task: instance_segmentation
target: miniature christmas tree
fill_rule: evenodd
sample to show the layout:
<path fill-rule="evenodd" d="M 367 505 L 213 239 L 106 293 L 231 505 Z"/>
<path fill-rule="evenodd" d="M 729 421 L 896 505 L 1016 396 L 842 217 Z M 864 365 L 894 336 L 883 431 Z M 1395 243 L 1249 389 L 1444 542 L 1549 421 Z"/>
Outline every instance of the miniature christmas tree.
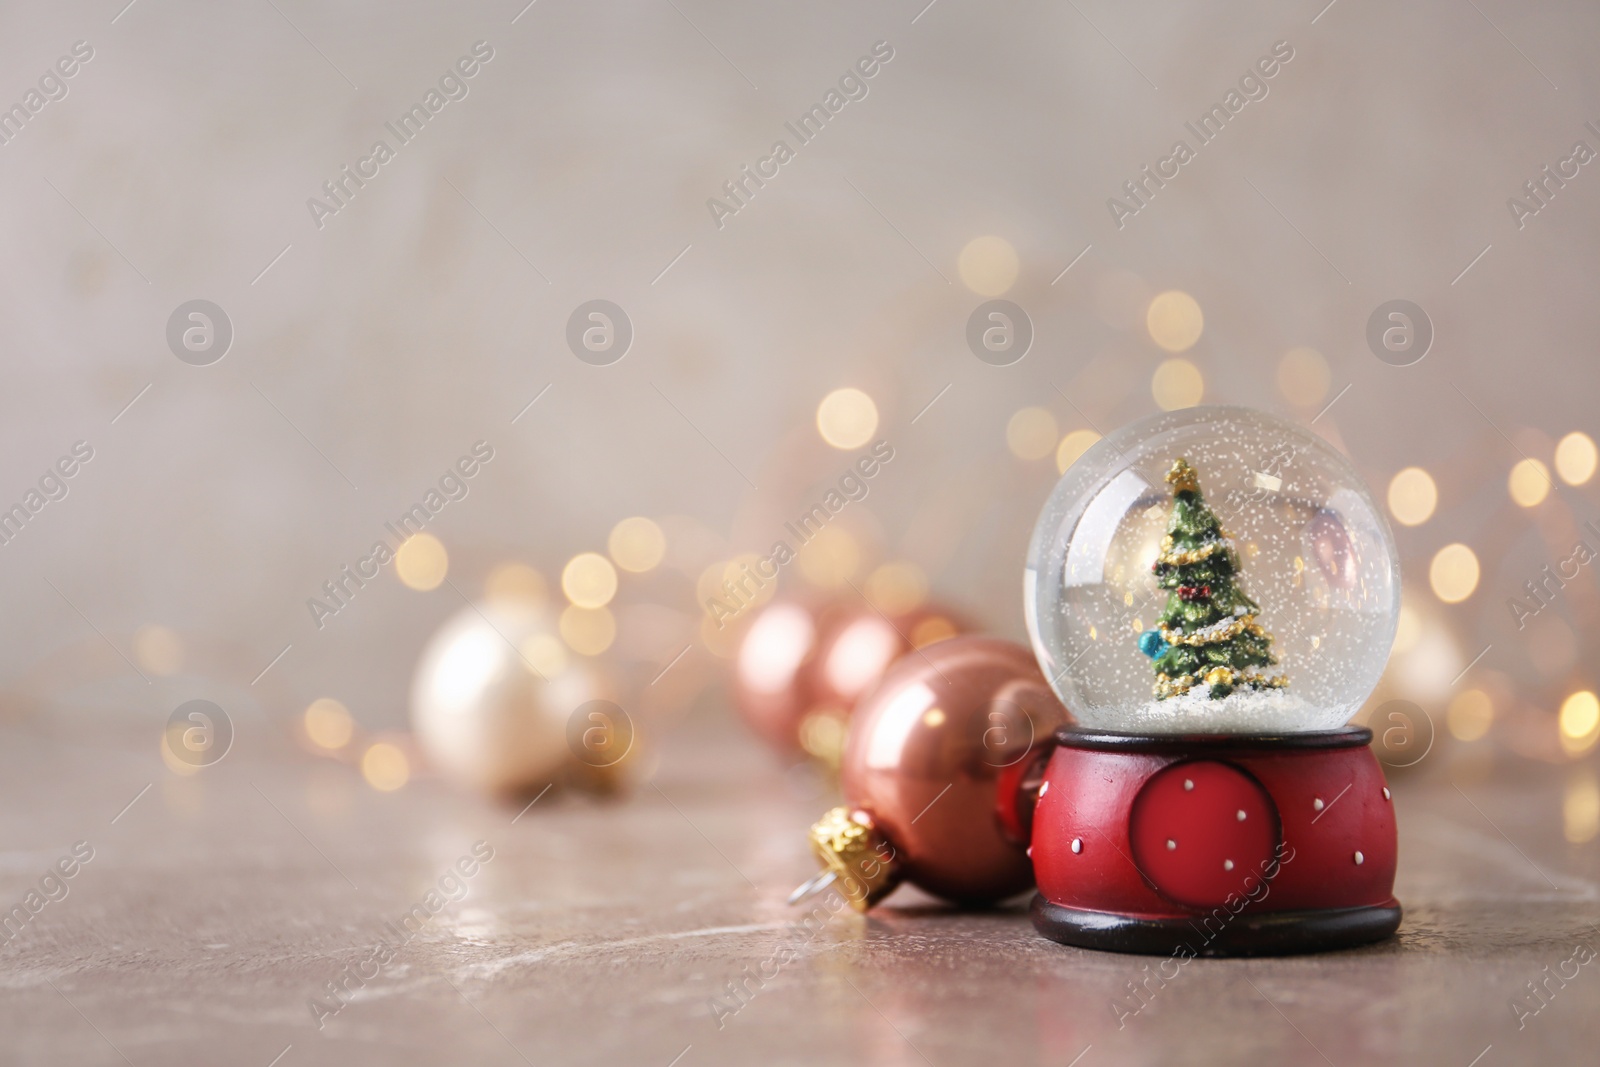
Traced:
<path fill-rule="evenodd" d="M 1286 687 L 1287 679 L 1281 674 L 1261 670 L 1276 664 L 1271 637 L 1255 620 L 1261 608 L 1238 587 L 1236 576 L 1238 561 L 1231 540 L 1203 499 L 1195 470 L 1180 457 L 1165 478 L 1173 487 L 1174 501 L 1167 533 L 1152 568 L 1159 586 L 1172 591 L 1156 628 L 1141 635 L 1140 650 L 1152 658 L 1157 677 L 1154 695 L 1164 700 L 1204 686 L 1209 697 L 1219 700 L 1240 689 L 1260 690 Z"/>

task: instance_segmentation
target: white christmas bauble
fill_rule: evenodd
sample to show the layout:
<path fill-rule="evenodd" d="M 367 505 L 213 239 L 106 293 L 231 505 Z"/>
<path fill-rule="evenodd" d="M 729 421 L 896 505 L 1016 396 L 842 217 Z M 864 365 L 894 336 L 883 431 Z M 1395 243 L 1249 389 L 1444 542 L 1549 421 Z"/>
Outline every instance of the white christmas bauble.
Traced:
<path fill-rule="evenodd" d="M 466 607 L 447 621 L 429 642 L 419 661 L 411 692 L 412 722 L 417 738 L 432 765 L 444 775 L 471 788 L 499 795 L 537 788 L 555 779 L 571 755 L 568 738 L 569 721 L 575 710 L 601 695 L 597 680 L 587 667 L 567 654 L 546 613 L 532 603 L 497 601 Z"/>
<path fill-rule="evenodd" d="M 1334 729 L 1347 723 L 1370 694 L 1384 668 L 1397 625 L 1401 590 L 1395 541 L 1380 508 L 1350 462 L 1319 436 L 1275 416 L 1241 407 L 1198 407 L 1156 415 L 1130 425 L 1097 442 L 1062 476 L 1041 513 L 1031 541 L 1025 573 L 1025 618 L 1041 668 L 1081 726 L 1124 733 L 1277 733 Z M 1205 505 L 1221 523 L 1219 551 L 1233 553 L 1232 583 L 1243 596 L 1206 632 L 1190 632 L 1172 621 L 1174 608 L 1210 595 L 1210 586 L 1160 587 L 1152 567 L 1160 558 L 1168 569 L 1191 558 L 1164 542 L 1175 505 L 1173 467 L 1186 459 Z M 1188 650 L 1209 641 L 1232 640 L 1243 630 L 1265 639 L 1275 663 L 1259 663 L 1241 671 L 1168 675 L 1157 693 L 1158 667 L 1172 637 Z"/>

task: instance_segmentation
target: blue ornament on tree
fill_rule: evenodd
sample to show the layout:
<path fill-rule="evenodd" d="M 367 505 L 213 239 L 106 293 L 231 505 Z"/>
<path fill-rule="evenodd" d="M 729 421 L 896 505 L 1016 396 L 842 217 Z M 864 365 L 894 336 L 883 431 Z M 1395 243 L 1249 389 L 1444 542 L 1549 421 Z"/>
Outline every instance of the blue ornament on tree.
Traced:
<path fill-rule="evenodd" d="M 1160 656 L 1168 649 L 1169 645 L 1162 637 L 1158 630 L 1152 629 L 1143 632 L 1138 639 L 1138 649 L 1149 658 L 1154 659 Z"/>

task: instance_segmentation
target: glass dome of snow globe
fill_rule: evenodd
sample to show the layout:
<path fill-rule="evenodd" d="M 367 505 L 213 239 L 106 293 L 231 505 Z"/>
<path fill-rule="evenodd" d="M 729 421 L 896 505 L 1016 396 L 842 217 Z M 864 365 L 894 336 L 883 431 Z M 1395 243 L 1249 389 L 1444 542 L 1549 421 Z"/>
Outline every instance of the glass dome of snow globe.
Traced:
<path fill-rule="evenodd" d="M 1394 539 L 1379 506 L 1349 461 L 1321 438 L 1297 425 L 1251 408 L 1206 406 L 1158 414 L 1124 427 L 1093 445 L 1063 474 L 1044 507 L 1032 536 L 1025 573 L 1025 612 L 1032 644 L 1047 678 L 1082 728 L 1128 734 L 1278 734 L 1338 729 L 1362 707 L 1384 668 L 1397 626 L 1401 585 Z"/>

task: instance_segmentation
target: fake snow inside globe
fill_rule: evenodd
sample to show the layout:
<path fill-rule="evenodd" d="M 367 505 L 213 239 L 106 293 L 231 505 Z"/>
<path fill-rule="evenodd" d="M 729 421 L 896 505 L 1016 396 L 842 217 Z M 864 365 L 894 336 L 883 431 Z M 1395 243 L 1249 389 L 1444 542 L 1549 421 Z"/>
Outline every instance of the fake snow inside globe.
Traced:
<path fill-rule="evenodd" d="M 1393 536 L 1375 500 L 1347 459 L 1314 433 L 1277 417 L 1242 407 L 1206 406 L 1159 414 L 1132 424 L 1095 443 L 1061 478 L 1041 513 L 1030 546 L 1025 575 L 1025 608 L 1030 637 L 1046 676 L 1082 728 L 1129 734 L 1276 734 L 1337 729 L 1349 721 L 1370 694 L 1386 662 L 1399 617 L 1400 579 Z"/>

